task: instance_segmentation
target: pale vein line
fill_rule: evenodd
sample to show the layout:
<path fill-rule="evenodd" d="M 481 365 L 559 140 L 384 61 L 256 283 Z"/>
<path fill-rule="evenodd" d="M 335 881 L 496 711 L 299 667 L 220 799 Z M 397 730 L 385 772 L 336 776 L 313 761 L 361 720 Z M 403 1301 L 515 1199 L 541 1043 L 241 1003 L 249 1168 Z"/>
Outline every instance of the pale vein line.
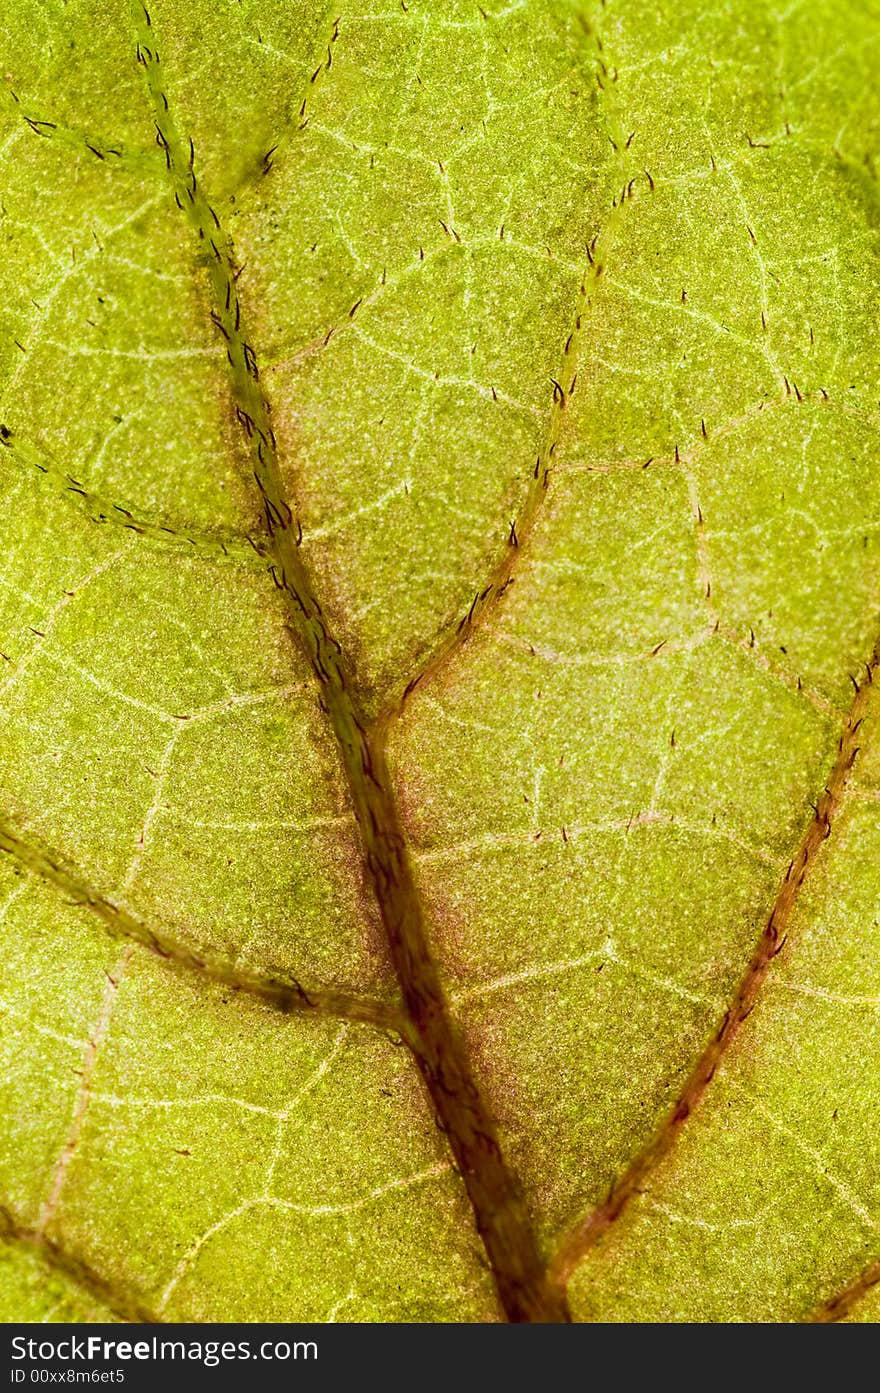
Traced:
<path fill-rule="evenodd" d="M 210 830 L 247 833 L 279 831 L 289 831 L 303 835 L 316 831 L 352 827 L 354 818 L 349 814 L 318 816 L 298 821 L 282 820 L 218 821 L 195 819 L 187 819 L 188 827 Z"/>
<path fill-rule="evenodd" d="M 776 1131 L 787 1139 L 801 1155 L 815 1165 L 818 1176 L 836 1192 L 850 1210 L 871 1230 L 880 1230 L 880 1221 L 873 1217 L 865 1204 L 846 1182 L 842 1180 L 831 1171 L 821 1153 L 806 1142 L 787 1124 L 773 1114 L 759 1098 L 742 1085 L 729 1079 L 729 1087 L 748 1101 L 752 1108 Z"/>
<path fill-rule="evenodd" d="M 582 956 L 563 959 L 549 964 L 534 964 L 515 972 L 506 973 L 476 986 L 450 993 L 450 1000 L 457 1005 L 462 1005 L 520 985 L 541 981 L 547 978 L 578 970 L 606 957 L 606 949 L 602 947 Z"/>
<path fill-rule="evenodd" d="M 168 741 L 159 761 L 155 774 L 156 780 L 153 798 L 144 815 L 138 840 L 119 893 L 124 896 L 132 887 L 136 881 L 151 829 L 162 807 L 162 801 L 169 771 L 178 740 L 183 733 L 184 727 L 178 726 Z"/>
<path fill-rule="evenodd" d="M 239 708 L 275 701 L 281 701 L 305 692 L 309 685 L 305 680 L 271 687 L 267 689 L 242 693 L 202 707 L 187 715 L 186 719 L 192 724 L 203 721 Z"/>
<path fill-rule="evenodd" d="M 83 1039 L 61 1033 L 34 1020 L 29 1013 L 0 998 L 0 1011 L 13 1018 L 22 1021 L 29 1029 L 58 1043 L 77 1050 L 81 1054 L 87 1046 L 88 1042 Z"/>
<path fill-rule="evenodd" d="M 125 553 L 120 549 L 99 563 L 86 575 L 75 582 L 69 591 L 64 593 L 42 622 L 41 635 L 43 640 L 47 639 L 73 600 L 91 583 L 114 565 Z M 14 671 L 0 689 L 0 699 L 6 696 L 18 683 L 36 659 L 47 654 L 44 642 L 37 642 L 16 665 Z"/>
<path fill-rule="evenodd" d="M 672 812 L 651 809 L 625 817 L 600 819 L 592 823 L 565 824 L 565 837 L 569 843 L 610 832 L 626 832 L 645 827 L 660 827 L 676 829 L 701 837 L 726 841 L 749 856 L 776 868 L 784 867 L 788 859 L 760 845 L 747 842 L 733 830 L 721 824 L 703 823 L 683 818 Z M 471 857 L 476 853 L 513 848 L 536 849 L 546 853 L 549 837 L 545 835 L 538 837 L 532 828 L 523 828 L 512 831 L 491 833 L 441 846 L 413 851 L 413 859 L 420 864 Z M 561 840 L 561 828 L 553 827 L 544 830 L 556 834 L 557 841 Z"/>
<path fill-rule="evenodd" d="M 270 1108 L 236 1096 L 220 1092 L 214 1092 L 179 1098 L 157 1098 L 122 1095 L 113 1093 L 91 1092 L 92 1100 L 109 1108 L 123 1110 L 128 1109 L 165 1111 L 225 1107 L 234 1108 L 278 1121 L 285 1117 L 285 1111 Z"/>
<path fill-rule="evenodd" d="M 262 1208 L 273 1208 L 310 1218 L 332 1217 L 356 1212 L 370 1205 L 390 1193 L 409 1189 L 451 1171 L 451 1163 L 445 1161 L 437 1163 L 411 1176 L 399 1178 L 378 1187 L 368 1194 L 348 1204 L 306 1206 L 272 1197 L 265 1197 L 246 1200 L 214 1223 L 202 1234 L 180 1261 L 160 1298 L 157 1309 L 161 1313 L 166 1307 L 175 1289 L 193 1266 L 207 1243 L 245 1213 Z"/>
<path fill-rule="evenodd" d="M 75 1099 L 71 1125 L 59 1159 L 53 1172 L 48 1194 L 41 1208 L 36 1227 L 36 1236 L 42 1238 L 56 1211 L 66 1179 L 69 1167 L 81 1136 L 91 1096 L 91 1082 L 101 1045 L 109 1028 L 120 980 L 134 951 L 133 947 L 125 946 L 112 971 L 108 976 L 97 1020 L 83 1055 L 80 1084 Z"/>
<path fill-rule="evenodd" d="M 21 878 L 15 886 L 0 909 L 0 925 L 6 920 L 10 911 L 18 900 L 23 897 L 29 887 L 27 879 Z"/>
<path fill-rule="evenodd" d="M 439 1161 L 413 1175 L 396 1179 L 378 1186 L 368 1194 L 346 1204 L 339 1203 L 310 1206 L 298 1204 L 275 1197 L 256 1203 L 262 1203 L 308 1217 L 322 1217 L 349 1214 L 359 1211 L 392 1193 L 408 1189 L 451 1172 L 453 1168 L 452 1161 Z"/>
<path fill-rule="evenodd" d="M 342 1023 L 330 1050 L 314 1071 L 310 1078 L 301 1086 L 284 1110 L 277 1114 L 277 1130 L 275 1147 L 267 1168 L 263 1186 L 264 1196 L 268 1198 L 275 1174 L 282 1153 L 286 1125 L 307 1096 L 319 1087 L 341 1053 L 348 1039 L 349 1033 L 348 1025 Z"/>
<path fill-rule="evenodd" d="M 503 974 L 479 985 L 450 995 L 450 999 L 458 1005 L 482 999 L 488 996 L 517 986 L 529 984 L 583 969 L 598 961 L 614 964 L 634 977 L 690 1003 L 709 1009 L 717 1009 L 720 1002 L 692 992 L 673 980 L 654 973 L 621 956 L 612 938 L 608 937 L 600 947 L 584 955 L 529 966 L 519 971 Z"/>
<path fill-rule="evenodd" d="M 40 651 L 40 656 L 46 661 L 75 673 L 84 681 L 112 699 L 149 715 L 166 724 L 174 724 L 175 718 L 171 713 L 122 691 L 81 665 L 64 653 L 44 646 Z"/>
<path fill-rule="evenodd" d="M 103 242 L 87 251 L 67 268 L 54 285 L 41 299 L 41 310 L 28 327 L 27 334 L 28 341 L 26 353 L 22 355 L 15 369 L 6 384 L 6 389 L 0 401 L 0 411 L 6 411 L 9 398 L 17 386 L 19 377 L 32 358 L 35 347 L 42 337 L 54 302 L 68 282 L 86 266 L 103 254 L 105 243 L 123 231 L 151 209 L 163 203 L 163 195 L 159 194 L 146 200 L 119 223 L 108 229 L 102 229 Z"/>
<path fill-rule="evenodd" d="M 778 989 L 814 998 L 834 1004 L 876 1007 L 880 1006 L 880 994 L 847 994 L 832 991 L 802 983 L 780 980 L 777 984 Z"/>
<path fill-rule="evenodd" d="M 723 1234 L 735 1229 L 755 1228 L 762 1224 L 768 1215 L 781 1206 L 786 1195 L 780 1194 L 774 1196 L 749 1218 L 731 1218 L 721 1223 L 715 1223 L 694 1215 L 686 1215 L 674 1210 L 663 1202 L 649 1197 L 645 1198 L 648 1208 L 660 1213 L 673 1224 L 679 1224 L 685 1227 L 695 1228 L 714 1234 Z"/>

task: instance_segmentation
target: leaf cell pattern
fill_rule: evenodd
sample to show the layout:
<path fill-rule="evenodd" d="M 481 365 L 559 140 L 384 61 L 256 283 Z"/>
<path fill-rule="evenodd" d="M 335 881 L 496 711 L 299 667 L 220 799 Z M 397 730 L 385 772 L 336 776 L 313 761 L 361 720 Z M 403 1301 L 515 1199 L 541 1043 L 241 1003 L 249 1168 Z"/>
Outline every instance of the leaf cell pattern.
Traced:
<path fill-rule="evenodd" d="M 15 0 L 2 17 L 0 423 L 3 558 L 0 579 L 0 811 L 4 1126 L 0 1143 L 0 1290 L 8 1320 L 874 1320 L 880 1256 L 877 1135 L 878 865 L 880 595 L 876 293 L 878 100 L 870 62 L 880 16 L 864 3 L 641 4 L 641 0 L 370 0 L 351 11 L 300 1 L 74 0 L 62 7 Z"/>

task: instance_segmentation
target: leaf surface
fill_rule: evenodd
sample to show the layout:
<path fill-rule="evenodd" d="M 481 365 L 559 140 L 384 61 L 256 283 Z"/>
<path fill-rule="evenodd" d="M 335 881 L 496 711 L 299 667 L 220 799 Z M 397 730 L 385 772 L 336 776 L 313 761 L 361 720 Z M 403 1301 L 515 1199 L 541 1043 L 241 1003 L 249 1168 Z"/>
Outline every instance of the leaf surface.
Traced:
<path fill-rule="evenodd" d="M 803 1320 L 852 1287 L 837 1315 L 876 1319 L 867 1282 L 880 1255 L 877 1114 L 880 732 L 871 683 L 880 639 L 878 419 L 876 7 L 824 4 L 487 3 L 369 0 L 348 13 L 317 3 L 155 3 L 148 16 L 125 0 L 13 1 L 0 24 L 2 151 L 0 806 L 4 1129 L 0 1150 L 6 1319 L 495 1320 L 515 1315 L 501 1269 L 563 1273 L 576 1320 Z M 381 847 L 400 835 L 404 904 L 424 953 L 396 947 Z M 505 1201 L 480 1200 L 497 1144 Z M 473 1166 L 462 1128 L 481 1117 Z"/>

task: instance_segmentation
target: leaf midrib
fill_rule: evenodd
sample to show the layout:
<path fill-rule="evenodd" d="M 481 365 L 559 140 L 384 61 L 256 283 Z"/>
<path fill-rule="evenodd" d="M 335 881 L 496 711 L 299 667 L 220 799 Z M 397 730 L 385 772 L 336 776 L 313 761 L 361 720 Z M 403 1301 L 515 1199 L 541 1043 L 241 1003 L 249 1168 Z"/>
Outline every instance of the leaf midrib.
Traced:
<path fill-rule="evenodd" d="M 504 593 L 509 583 L 515 558 L 510 552 L 519 548 L 511 548 L 501 554 L 492 570 L 489 586 L 479 593 L 471 610 L 455 633 L 442 635 L 425 663 L 404 688 L 391 699 L 381 718 L 383 737 L 378 743 L 375 751 L 376 767 L 386 784 L 393 805 L 393 794 L 390 790 L 390 783 L 385 766 L 385 746 L 384 733 L 393 723 L 400 711 L 406 698 L 416 684 L 434 675 L 467 640 L 470 634 L 485 617 Z M 861 692 L 857 691 L 849 716 L 830 784 L 834 784 L 839 772 L 839 789 L 827 795 L 827 806 L 820 797 L 815 816 L 809 825 L 797 857 L 804 856 L 801 878 L 795 891 L 795 897 L 804 877 L 812 867 L 821 841 L 806 852 L 804 848 L 817 831 L 826 825 L 830 831 L 831 819 L 845 791 L 846 781 L 852 766 L 852 760 L 847 764 L 843 759 L 845 745 L 847 760 L 853 748 L 851 743 L 846 743 L 850 735 L 854 736 L 858 723 L 855 713 L 861 696 L 865 690 L 863 686 Z M 533 477 L 540 482 L 540 491 L 533 489 L 530 483 L 522 514 L 524 524 L 521 534 L 517 528 L 517 540 L 521 545 L 531 530 L 540 507 L 540 494 L 546 487 L 546 476 L 541 469 L 541 455 Z M 268 499 L 267 513 L 270 533 L 278 529 L 282 534 L 289 531 L 289 525 L 284 525 L 283 499 L 280 489 L 280 476 L 274 481 L 270 481 L 272 487 L 264 491 Z M 761 951 L 760 944 L 758 951 L 740 985 L 736 1000 L 742 1002 L 745 984 L 751 980 L 757 991 L 770 963 L 769 957 L 764 961 L 759 970 L 754 967 Z M 566 404 L 564 390 L 558 403 L 554 394 L 553 413 L 543 453 L 548 461 L 559 435 L 558 429 L 553 428 L 558 406 L 560 420 Z M 288 562 L 292 561 L 294 570 L 300 565 L 304 589 L 310 591 L 309 578 L 294 552 L 286 558 Z M 863 1294 L 870 1283 L 866 1274 L 873 1271 L 873 1267 L 868 1269 L 847 1290 L 855 1290 L 858 1286 Z M 676 1118 L 675 1114 L 687 1090 L 687 1086 L 670 1115 L 677 1124 L 683 1121 L 683 1117 Z M 768 930 L 774 919 L 780 898 L 778 898 L 769 922 L 762 935 L 762 942 L 767 938 Z M 875 649 L 871 664 L 872 669 L 876 667 L 879 649 Z M 843 1298 L 835 1298 L 825 1304 L 829 1310 Z M 340 663 L 342 676 L 340 683 L 342 690 L 347 686 L 343 668 Z M 326 631 L 324 637 L 333 649 L 335 642 Z M 320 656 L 322 645 L 319 641 L 316 645 L 316 656 Z M 714 1066 L 703 1087 L 707 1087 L 715 1070 Z M 793 900 L 786 911 L 786 923 L 793 905 Z M 730 1040 L 726 1038 L 720 1052 L 725 1051 Z M 695 1069 L 695 1073 L 706 1056 L 706 1051 Z M 247 385 L 233 381 L 234 388 Z M 332 723 L 335 715 L 332 710 L 328 713 Z M 317 615 L 321 619 L 322 613 L 318 604 Z M 354 716 L 358 716 L 357 707 L 353 705 Z M 311 637 L 315 638 L 315 629 L 310 630 Z M 318 672 L 318 679 L 321 684 L 324 680 Z M 777 938 L 773 938 L 771 946 L 775 946 Z M 232 363 L 234 379 L 236 368 Z M 665 1147 L 664 1156 L 670 1147 Z M 653 1160 L 650 1169 L 657 1163 Z M 745 1018 L 744 1014 L 737 1027 Z"/>
<path fill-rule="evenodd" d="M 142 65 L 175 202 L 202 245 L 212 251 L 207 264 L 213 304 L 210 317 L 225 342 L 233 400 L 250 448 L 254 478 L 262 500 L 273 559 L 270 572 L 287 605 L 293 633 L 314 672 L 321 695 L 320 704 L 335 738 L 360 836 L 362 865 L 374 892 L 403 1001 L 412 1028 L 409 1037 L 415 1061 L 456 1160 L 489 1261 L 501 1304 L 510 1320 L 568 1320 L 565 1295 L 547 1285 L 545 1268 L 518 1180 L 503 1160 L 495 1124 L 477 1085 L 465 1048 L 454 1026 L 431 947 L 386 759 L 387 725 L 368 722 L 360 708 L 342 649 L 318 598 L 299 549 L 303 531 L 283 491 L 276 441 L 254 351 L 247 341 L 231 244 L 195 176 L 193 140 L 186 147 L 177 131 L 164 85 L 149 12 L 133 0 L 138 62 Z"/>

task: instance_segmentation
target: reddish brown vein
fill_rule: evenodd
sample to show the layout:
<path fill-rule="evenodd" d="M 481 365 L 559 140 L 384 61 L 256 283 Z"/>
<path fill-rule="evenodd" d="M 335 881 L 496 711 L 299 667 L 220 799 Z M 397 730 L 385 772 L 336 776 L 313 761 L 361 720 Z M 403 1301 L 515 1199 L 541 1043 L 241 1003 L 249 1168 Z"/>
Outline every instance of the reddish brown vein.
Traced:
<path fill-rule="evenodd" d="M 590 242 L 584 271 L 579 284 L 571 326 L 564 344 L 556 376 L 551 379 L 552 397 L 547 429 L 528 481 L 522 503 L 510 524 L 505 544 L 488 571 L 484 586 L 474 594 L 469 607 L 455 626 L 441 633 L 414 673 L 388 698 L 377 722 L 378 729 L 389 729 L 401 714 L 407 700 L 414 691 L 437 676 L 485 623 L 514 582 L 516 568 L 540 518 L 548 491 L 556 454 L 561 442 L 566 411 L 577 387 L 578 369 L 585 325 L 594 295 L 602 277 L 606 256 L 615 235 L 623 206 L 633 196 L 633 179 L 613 201 L 599 231 Z"/>
<path fill-rule="evenodd" d="M 175 966 L 197 974 L 233 992 L 253 997 L 284 1013 L 310 1014 L 352 1020 L 406 1036 L 408 1023 L 400 1011 L 383 1002 L 339 991 L 306 989 L 292 977 L 237 966 L 225 961 L 207 946 L 196 948 L 173 936 L 165 927 L 151 925 L 96 890 L 79 872 L 68 866 L 60 856 L 0 822 L 0 852 L 12 856 L 25 870 L 64 893 L 72 906 L 84 908 L 100 920 L 112 937 L 138 943 L 154 955 Z"/>
<path fill-rule="evenodd" d="M 854 1280 L 818 1307 L 808 1318 L 809 1323 L 834 1323 L 844 1320 L 861 1300 L 865 1298 L 873 1288 L 880 1284 L 880 1260 L 876 1260 L 867 1265 Z"/>
<path fill-rule="evenodd" d="M 831 830 L 859 751 L 858 732 L 867 711 L 873 677 L 880 663 L 880 638 L 866 667 L 865 679 L 856 686 L 828 783 L 815 802 L 813 815 L 785 875 L 754 952 L 720 1024 L 693 1067 L 677 1099 L 650 1141 L 615 1181 L 605 1199 L 565 1235 L 550 1266 L 551 1280 L 564 1287 L 578 1263 L 620 1216 L 654 1170 L 672 1150 L 685 1123 L 701 1101 L 723 1059 L 755 1005 L 762 986 L 774 960 L 785 945 L 790 924 L 802 886 Z"/>
<path fill-rule="evenodd" d="M 268 548 L 264 538 L 249 539 L 245 534 L 229 531 L 209 531 L 176 526 L 146 514 L 127 502 L 111 500 L 87 488 L 73 475 L 67 472 L 31 443 L 20 439 L 5 425 L 0 424 L 0 446 L 5 452 L 4 457 L 41 484 L 52 489 L 57 498 L 95 524 L 127 531 L 163 548 L 184 552 L 189 557 L 198 557 L 216 561 L 227 560 L 257 566 L 264 565 Z"/>
<path fill-rule="evenodd" d="M 132 1323 L 159 1323 L 159 1317 L 145 1306 L 115 1289 L 110 1283 L 87 1264 L 69 1253 L 54 1241 L 43 1234 L 22 1224 L 6 1208 L 0 1207 L 0 1241 L 17 1244 L 35 1253 L 53 1273 L 78 1287 L 88 1298 L 101 1304 L 121 1321 Z"/>
<path fill-rule="evenodd" d="M 137 53 L 152 101 L 158 142 L 162 148 L 176 202 L 205 252 L 213 303 L 211 318 L 225 345 L 237 415 L 250 447 L 255 481 L 261 495 L 273 554 L 272 574 L 291 615 L 291 629 L 315 673 L 323 709 L 334 731 L 359 830 L 364 866 L 376 898 L 396 975 L 411 1025 L 410 1043 L 442 1131 L 446 1134 L 464 1183 L 504 1311 L 511 1321 L 567 1321 L 565 1294 L 549 1285 L 520 1186 L 503 1159 L 494 1121 L 473 1077 L 465 1046 L 454 1027 L 432 954 L 387 765 L 382 731 L 368 725 L 356 699 L 342 651 L 315 592 L 300 552 L 301 529 L 284 494 L 269 402 L 262 387 L 254 351 L 246 340 L 232 246 L 195 176 L 193 143 L 185 148 L 171 119 L 148 13 L 133 5 L 139 37 Z"/>
<path fill-rule="evenodd" d="M 127 148 L 120 142 L 110 142 L 89 132 L 28 114 L 22 107 L 20 99 L 11 88 L 8 93 L 18 107 L 21 118 L 36 136 L 77 153 L 87 152 L 94 158 L 114 170 L 124 170 L 139 177 L 159 177 L 161 173 L 161 162 L 153 150 L 138 151 Z"/>

